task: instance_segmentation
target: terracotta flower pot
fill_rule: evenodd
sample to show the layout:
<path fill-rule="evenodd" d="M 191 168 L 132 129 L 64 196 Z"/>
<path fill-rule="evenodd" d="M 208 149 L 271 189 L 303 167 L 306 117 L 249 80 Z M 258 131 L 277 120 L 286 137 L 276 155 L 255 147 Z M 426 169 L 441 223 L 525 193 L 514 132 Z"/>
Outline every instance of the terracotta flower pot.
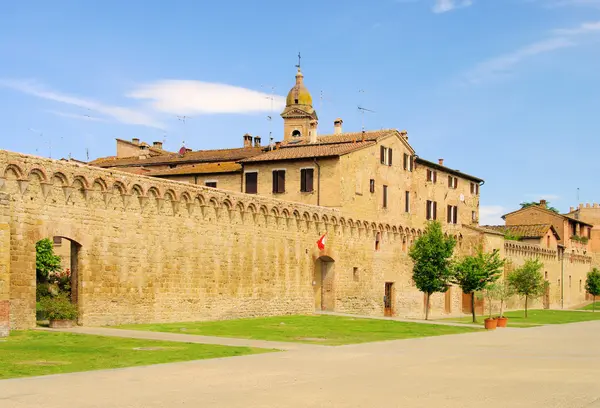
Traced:
<path fill-rule="evenodd" d="M 71 328 L 75 325 L 73 320 L 49 320 L 49 327 L 52 328 L 60 328 L 58 329 L 67 328 Z"/>
<path fill-rule="evenodd" d="M 497 319 L 496 317 L 497 323 L 497 327 L 507 327 L 507 324 L 508 318 L 504 317 L 498 317 Z"/>
<path fill-rule="evenodd" d="M 486 318 L 484 322 L 485 326 L 485 329 L 490 330 L 495 330 L 497 326 L 497 320 L 492 318 Z"/>

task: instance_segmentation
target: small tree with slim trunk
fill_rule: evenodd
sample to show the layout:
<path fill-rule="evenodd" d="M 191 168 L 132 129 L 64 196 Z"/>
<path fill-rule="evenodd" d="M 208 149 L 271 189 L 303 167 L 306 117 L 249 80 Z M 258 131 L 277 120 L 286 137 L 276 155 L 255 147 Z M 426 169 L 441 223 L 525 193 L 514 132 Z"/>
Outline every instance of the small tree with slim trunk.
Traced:
<path fill-rule="evenodd" d="M 596 312 L 595 311 L 596 296 L 600 296 L 600 272 L 597 268 L 593 268 L 587 275 L 586 284 L 586 291 L 593 296 L 592 311 Z"/>
<path fill-rule="evenodd" d="M 452 273 L 451 268 L 451 258 L 455 244 L 455 240 L 451 237 L 445 237 L 443 233 L 439 222 L 435 221 L 428 224 L 423 235 L 415 241 L 410 250 L 409 255 L 414 262 L 413 271 L 413 280 L 418 289 L 426 294 L 426 304 L 425 308 L 427 321 L 429 315 L 430 297 L 433 292 L 446 292 L 449 286 Z"/>
<path fill-rule="evenodd" d="M 524 265 L 514 270 L 508 277 L 509 282 L 516 294 L 525 297 L 525 316 L 527 319 L 528 313 L 528 300 L 537 298 L 543 294 L 547 284 L 541 272 L 543 265 L 538 259 L 533 260 L 527 260 Z"/>
<path fill-rule="evenodd" d="M 471 295 L 471 305 L 473 322 L 476 323 L 475 304 L 475 293 L 484 289 L 489 285 L 498 280 L 502 272 L 501 268 L 504 264 L 504 260 L 500 258 L 498 250 L 486 254 L 480 246 L 475 256 L 465 257 L 454 265 L 453 270 L 452 282 L 461 287 L 463 293 Z"/>

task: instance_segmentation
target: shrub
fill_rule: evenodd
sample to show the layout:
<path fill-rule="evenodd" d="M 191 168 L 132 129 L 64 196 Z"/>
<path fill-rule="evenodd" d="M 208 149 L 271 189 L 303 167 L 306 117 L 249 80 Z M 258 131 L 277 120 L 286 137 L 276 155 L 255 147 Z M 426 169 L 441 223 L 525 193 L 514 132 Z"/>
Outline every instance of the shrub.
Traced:
<path fill-rule="evenodd" d="M 40 304 L 41 308 L 45 313 L 46 317 L 50 320 L 74 320 L 77 318 L 78 314 L 77 306 L 72 303 L 66 294 L 61 294 L 55 297 L 46 297 L 41 299 Z"/>

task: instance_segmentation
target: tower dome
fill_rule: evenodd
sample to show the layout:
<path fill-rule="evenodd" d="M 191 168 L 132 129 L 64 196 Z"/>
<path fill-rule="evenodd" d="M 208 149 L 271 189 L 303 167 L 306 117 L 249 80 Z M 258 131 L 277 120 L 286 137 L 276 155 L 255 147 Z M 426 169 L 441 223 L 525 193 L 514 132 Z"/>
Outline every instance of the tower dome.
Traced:
<path fill-rule="evenodd" d="M 312 106 L 312 97 L 303 82 L 303 75 L 301 71 L 299 67 L 296 76 L 296 82 L 289 92 L 286 99 L 286 106 L 299 105 L 305 105 Z"/>

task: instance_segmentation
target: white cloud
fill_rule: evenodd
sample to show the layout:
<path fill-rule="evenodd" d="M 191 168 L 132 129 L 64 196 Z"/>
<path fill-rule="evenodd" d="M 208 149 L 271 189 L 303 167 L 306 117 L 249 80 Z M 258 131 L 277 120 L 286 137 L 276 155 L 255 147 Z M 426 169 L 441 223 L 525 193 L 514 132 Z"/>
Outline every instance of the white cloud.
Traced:
<path fill-rule="evenodd" d="M 600 32 L 600 20 L 595 22 L 586 22 L 581 24 L 577 27 L 568 29 L 558 29 L 553 32 L 558 35 L 569 36 L 588 34 L 595 32 Z"/>
<path fill-rule="evenodd" d="M 570 6 L 581 6 L 596 7 L 600 8 L 600 0 L 541 0 L 545 5 L 545 6 L 550 8 Z"/>
<path fill-rule="evenodd" d="M 268 112 L 272 109 L 279 110 L 285 106 L 285 98 L 278 95 L 273 96 L 273 106 L 271 106 L 271 95 L 245 88 L 225 84 L 188 80 L 164 80 L 141 86 L 127 95 L 132 98 L 150 100 L 150 106 L 157 111 L 180 115 L 207 114 Z"/>
<path fill-rule="evenodd" d="M 51 90 L 34 81 L 16 80 L 4 80 L 0 79 L 0 87 L 6 87 L 34 96 L 44 99 L 75 106 L 90 110 L 122 123 L 128 124 L 150 126 L 148 127 L 163 128 L 162 124 L 154 119 L 151 115 L 143 111 L 125 107 L 103 104 L 92 99 L 77 97 Z"/>
<path fill-rule="evenodd" d="M 492 78 L 498 75 L 509 73 L 512 68 L 525 60 L 538 55 L 551 52 L 563 48 L 575 46 L 577 44 L 565 38 L 553 38 L 534 43 L 519 49 L 513 52 L 490 59 L 479 64 L 467 74 L 468 81 L 472 83 L 479 83 Z"/>
<path fill-rule="evenodd" d="M 77 114 L 71 113 L 52 110 L 46 110 L 46 112 L 50 113 L 57 116 L 75 119 L 91 121 L 105 121 L 105 120 L 101 118 L 88 115 Z"/>
<path fill-rule="evenodd" d="M 481 206 L 479 211 L 480 213 L 480 225 L 504 225 L 504 221 L 501 217 L 508 212 L 506 208 L 496 205 L 492 205 L 490 206 Z"/>
<path fill-rule="evenodd" d="M 443 13 L 451 11 L 455 9 L 460 8 L 471 6 L 474 2 L 471 0 L 436 0 L 436 1 L 432 9 L 433 13 Z"/>

